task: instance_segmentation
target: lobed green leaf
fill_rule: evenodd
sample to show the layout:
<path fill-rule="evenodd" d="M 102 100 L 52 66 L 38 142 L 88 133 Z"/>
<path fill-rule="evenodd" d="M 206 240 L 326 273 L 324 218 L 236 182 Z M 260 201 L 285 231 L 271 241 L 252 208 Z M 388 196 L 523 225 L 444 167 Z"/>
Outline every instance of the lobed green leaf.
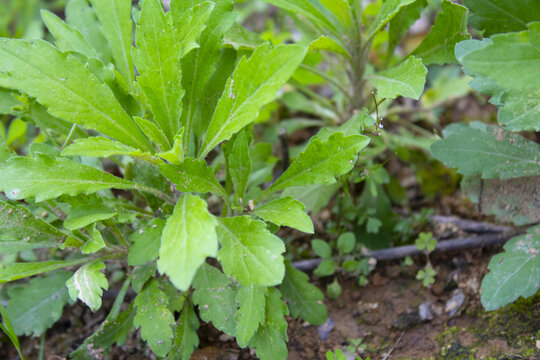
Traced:
<path fill-rule="evenodd" d="M 235 319 L 237 323 L 236 328 L 236 340 L 240 347 L 244 348 L 248 345 L 249 341 L 264 322 L 265 318 L 265 305 L 266 301 L 265 297 L 267 290 L 263 287 L 252 285 L 248 287 L 241 287 L 236 296 L 236 301 L 239 307 L 235 315 Z"/>
<path fill-rule="evenodd" d="M 75 301 L 78 298 L 90 308 L 94 312 L 100 308 L 102 303 L 101 298 L 103 289 L 108 290 L 108 282 L 101 270 L 105 269 L 105 264 L 101 261 L 94 261 L 84 265 L 78 269 L 75 273 L 66 283 L 70 298 Z"/>
<path fill-rule="evenodd" d="M 186 301 L 183 308 L 178 321 L 171 350 L 167 357 L 167 360 L 190 360 L 193 352 L 199 345 L 199 339 L 197 331 L 200 325 L 197 315 L 194 310 L 192 305 Z"/>
<path fill-rule="evenodd" d="M 225 197 L 227 196 L 224 189 L 215 177 L 212 168 L 208 166 L 204 160 L 199 160 L 192 158 L 186 158 L 182 164 L 178 165 L 166 164 L 168 165 L 161 165 L 159 168 L 162 174 L 176 184 L 177 189 L 183 192 L 213 193 Z"/>
<path fill-rule="evenodd" d="M 375 19 L 371 25 L 367 33 L 367 40 L 371 39 L 374 35 L 382 29 L 394 18 L 401 8 L 410 4 L 416 0 L 387 0 L 382 4 L 380 9 Z"/>

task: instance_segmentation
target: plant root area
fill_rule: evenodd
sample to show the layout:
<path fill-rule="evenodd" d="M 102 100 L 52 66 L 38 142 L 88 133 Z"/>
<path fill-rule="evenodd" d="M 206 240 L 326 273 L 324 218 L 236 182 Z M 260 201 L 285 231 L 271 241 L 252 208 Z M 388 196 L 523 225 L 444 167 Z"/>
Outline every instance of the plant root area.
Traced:
<path fill-rule="evenodd" d="M 344 291 L 337 300 L 325 300 L 330 320 L 324 326 L 313 326 L 298 319 L 288 318 L 289 356 L 291 360 L 325 359 L 326 352 L 341 349 L 351 359 L 407 359 L 540 359 L 540 295 L 520 300 L 497 311 L 485 312 L 480 303 L 480 284 L 490 258 L 502 250 L 498 247 L 440 254 L 432 257 L 437 272 L 435 283 L 427 289 L 415 277 L 423 257 L 414 258 L 416 265 L 408 266 L 401 261 L 380 262 L 370 275 L 368 286 L 360 287 L 354 278 L 338 277 Z M 56 360 L 67 359 L 70 352 L 77 348 L 103 321 L 115 297 L 105 295 L 102 309 L 94 313 L 79 303 L 65 309 L 62 318 L 46 332 L 44 344 L 40 338 L 21 337 L 23 352 L 27 359 L 37 359 L 42 343 L 44 347 L 44 359 Z M 256 359 L 252 351 L 238 348 L 233 338 L 219 332 L 207 323 L 199 328 L 200 346 L 191 358 L 197 360 L 227 360 Z M 133 332 L 124 345 L 116 348 L 103 359 L 134 360 L 156 358 L 147 349 L 138 332 Z M 6 336 L 2 334 L 0 338 L 0 359 L 19 359 Z M 314 282 L 323 290 L 330 278 Z"/>

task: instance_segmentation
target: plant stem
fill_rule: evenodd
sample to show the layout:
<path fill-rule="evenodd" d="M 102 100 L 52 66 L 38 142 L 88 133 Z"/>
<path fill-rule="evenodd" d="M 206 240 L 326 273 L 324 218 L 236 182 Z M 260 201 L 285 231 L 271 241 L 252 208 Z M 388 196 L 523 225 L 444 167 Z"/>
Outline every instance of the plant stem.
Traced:
<path fill-rule="evenodd" d="M 74 135 L 75 131 L 77 127 L 77 124 L 73 124 L 68 135 L 65 140 L 61 148 L 62 149 L 63 149 L 71 142 Z"/>
<path fill-rule="evenodd" d="M 106 319 L 108 321 L 114 321 L 117 317 L 119 313 L 122 304 L 132 279 L 132 275 L 130 274 L 125 280 L 114 302 L 111 310 Z"/>
<path fill-rule="evenodd" d="M 314 67 L 302 64 L 298 67 L 304 69 L 313 73 L 321 77 L 327 81 L 332 84 L 342 93 L 346 96 L 348 100 L 352 102 L 353 100 L 350 94 L 348 89 L 334 77 L 333 77 L 322 71 Z"/>
<path fill-rule="evenodd" d="M 169 203 L 174 205 L 175 203 L 174 199 L 168 195 L 161 191 L 151 187 L 145 185 L 139 184 L 135 184 L 134 189 L 140 191 L 146 192 L 151 194 Z"/>

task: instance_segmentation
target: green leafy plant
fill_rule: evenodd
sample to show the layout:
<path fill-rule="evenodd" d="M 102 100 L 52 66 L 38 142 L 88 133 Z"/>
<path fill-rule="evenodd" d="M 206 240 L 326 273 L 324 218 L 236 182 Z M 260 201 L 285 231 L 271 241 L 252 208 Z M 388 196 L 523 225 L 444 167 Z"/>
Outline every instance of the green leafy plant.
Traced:
<path fill-rule="evenodd" d="M 244 52 L 224 47 L 226 30 L 234 26 L 233 1 L 171 3 L 171 10 L 165 13 L 159 0 L 146 0 L 133 10 L 130 0 L 69 0 L 64 21 L 46 10 L 41 15 L 55 42 L 0 39 L 0 83 L 5 112 L 34 127 L 44 136 L 22 138 L 15 148 L 4 138 L 0 159 L 0 190 L 4 192 L 0 225 L 4 263 L 0 271 L 0 283 L 31 277 L 30 281 L 9 285 L 6 311 L 17 335 L 41 335 L 60 317 L 65 304 L 80 300 L 94 312 L 102 307 L 102 293 L 112 287 L 121 288 L 105 322 L 70 357 L 86 360 L 124 343 L 130 331 L 139 329 L 142 338 L 158 358 L 188 359 L 198 344 L 197 330 L 201 321 L 211 322 L 217 329 L 236 338 L 239 346 L 253 348 L 260 359 L 286 359 L 286 316 L 290 313 L 318 325 L 327 320 L 322 293 L 308 282 L 308 277 L 284 260 L 285 243 L 270 230 L 283 225 L 313 234 L 313 225 L 301 202 L 290 196 L 279 197 L 277 193 L 293 187 L 333 183 L 354 167 L 359 153 L 370 141 L 357 130 L 335 131 L 314 138 L 279 177 L 263 188 L 262 184 L 271 179 L 273 164 L 270 144 L 254 142 L 252 125 L 261 107 L 272 101 L 305 57 L 305 46 L 262 43 Z M 134 47 L 131 40 L 133 19 L 136 25 Z M 128 299 L 130 286 L 137 295 Z"/>
<path fill-rule="evenodd" d="M 526 0 L 519 9 L 514 7 L 512 1 L 499 1 L 496 8 L 487 2 L 476 0 L 465 0 L 465 4 L 471 10 L 470 25 L 483 32 L 486 38 L 479 40 L 469 40 L 458 43 L 455 49 L 455 54 L 464 71 L 473 78 L 471 86 L 480 92 L 491 96 L 490 101 L 498 107 L 498 126 L 474 122 L 467 124 L 454 124 L 445 129 L 443 139 L 432 145 L 431 150 L 434 157 L 463 174 L 462 188 L 477 204 L 481 211 L 491 214 L 504 221 L 510 221 L 518 225 L 533 225 L 540 219 L 538 209 L 533 208 L 538 201 L 537 191 L 540 174 L 540 164 L 537 159 L 540 148 L 538 144 L 514 132 L 536 131 L 540 129 L 539 112 L 540 106 L 539 79 L 530 76 L 535 70 L 540 59 L 538 51 L 538 40 L 540 33 L 540 3 Z M 538 280 L 540 265 L 537 255 L 540 246 L 537 227 L 531 227 L 525 235 L 517 236 L 506 243 L 504 252 L 493 257 L 489 265 L 490 272 L 483 278 L 481 301 L 486 310 L 494 310 L 514 301 L 521 296 L 526 297 L 534 295 L 540 286 Z M 489 20 L 499 18 L 502 22 Z"/>
<path fill-rule="evenodd" d="M 433 267 L 429 258 L 429 254 L 435 250 L 438 241 L 434 238 L 432 233 L 427 233 L 421 232 L 418 237 L 415 241 L 416 247 L 426 255 L 426 263 L 425 268 L 418 271 L 416 278 L 422 281 L 423 286 L 427 287 L 434 283 L 435 279 L 436 271 Z"/>

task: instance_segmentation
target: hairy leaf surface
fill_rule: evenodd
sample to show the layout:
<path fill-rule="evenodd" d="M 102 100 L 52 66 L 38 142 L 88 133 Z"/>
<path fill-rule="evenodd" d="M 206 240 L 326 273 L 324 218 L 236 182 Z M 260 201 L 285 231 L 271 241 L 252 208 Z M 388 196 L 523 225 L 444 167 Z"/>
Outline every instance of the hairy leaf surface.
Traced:
<path fill-rule="evenodd" d="M 388 32 L 389 33 L 388 48 L 388 53 L 389 55 L 393 54 L 395 49 L 399 43 L 401 39 L 415 22 L 419 19 L 422 12 L 427 6 L 427 0 L 415 0 L 415 1 L 406 6 L 402 7 L 396 15 L 390 20 Z"/>
<path fill-rule="evenodd" d="M 4 39 L 0 44 L 0 85 L 18 90 L 36 98 L 38 102 L 45 106 L 51 114 L 61 119 L 78 124 L 86 128 L 99 131 L 128 145 L 138 148 L 150 150 L 149 142 L 122 107 L 109 87 L 104 84 L 93 74 L 88 71 L 80 61 L 73 57 L 59 51 L 46 41 L 36 40 L 31 44 L 23 40 Z"/>
<path fill-rule="evenodd" d="M 199 197 L 189 194 L 184 194 L 178 201 L 174 209 L 173 215 L 168 219 L 162 234 L 159 256 L 157 263 L 159 272 L 168 275 L 172 283 L 181 291 L 186 291 L 190 286 L 197 269 L 203 264 L 206 257 L 216 255 L 218 248 L 218 242 L 215 229 L 217 224 L 215 217 L 208 212 L 206 202 Z"/>
<path fill-rule="evenodd" d="M 279 284 L 283 278 L 285 269 L 282 254 L 285 250 L 283 243 L 279 238 L 268 231 L 264 222 L 252 219 L 248 216 L 238 216 L 240 217 L 222 218 L 217 229 L 219 240 L 222 246 L 218 253 L 218 259 L 221 263 L 226 274 L 235 277 L 241 285 L 248 286 L 255 284 L 263 286 L 270 286 Z"/>

